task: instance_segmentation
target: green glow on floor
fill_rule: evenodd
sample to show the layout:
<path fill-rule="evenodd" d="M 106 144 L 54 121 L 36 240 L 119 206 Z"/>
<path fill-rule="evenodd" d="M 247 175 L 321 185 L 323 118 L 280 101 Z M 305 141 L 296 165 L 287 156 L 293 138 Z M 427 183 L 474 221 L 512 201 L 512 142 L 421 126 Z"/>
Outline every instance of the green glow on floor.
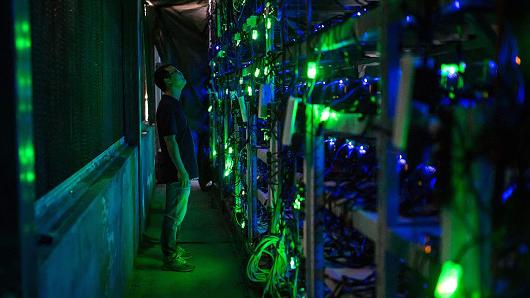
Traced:
<path fill-rule="evenodd" d="M 192 255 L 191 263 L 197 266 L 193 272 L 186 273 L 165 271 L 161 271 L 162 257 L 160 245 L 142 245 L 135 257 L 135 267 L 130 280 L 128 291 L 122 296 L 131 298 L 154 297 L 202 297 L 210 295 L 212 297 L 257 297 L 245 285 L 246 278 L 241 268 L 240 264 L 245 261 L 241 256 L 235 253 L 238 246 L 231 235 L 229 226 L 220 209 L 211 207 L 209 194 L 199 190 L 197 185 L 193 185 L 189 201 L 189 208 L 183 223 L 181 234 L 179 238 L 184 248 L 190 251 Z M 148 235 L 156 238 L 160 235 L 163 218 L 164 194 L 164 187 L 157 187 L 154 197 L 150 201 L 152 213 L 146 231 Z"/>

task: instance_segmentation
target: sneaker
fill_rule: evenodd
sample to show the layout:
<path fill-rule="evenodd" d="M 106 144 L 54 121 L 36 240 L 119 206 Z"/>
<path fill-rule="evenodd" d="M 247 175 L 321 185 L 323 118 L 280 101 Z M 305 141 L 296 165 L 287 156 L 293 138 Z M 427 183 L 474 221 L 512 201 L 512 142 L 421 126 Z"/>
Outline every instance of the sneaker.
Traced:
<path fill-rule="evenodd" d="M 181 258 L 177 257 L 172 260 L 167 262 L 164 262 L 162 269 L 166 271 L 186 272 L 190 272 L 194 270 L 195 266 L 191 264 L 190 264 L 185 260 Z"/>
<path fill-rule="evenodd" d="M 191 259 L 191 253 L 187 250 L 185 249 L 181 246 L 177 246 L 176 249 L 176 256 L 185 259 Z"/>

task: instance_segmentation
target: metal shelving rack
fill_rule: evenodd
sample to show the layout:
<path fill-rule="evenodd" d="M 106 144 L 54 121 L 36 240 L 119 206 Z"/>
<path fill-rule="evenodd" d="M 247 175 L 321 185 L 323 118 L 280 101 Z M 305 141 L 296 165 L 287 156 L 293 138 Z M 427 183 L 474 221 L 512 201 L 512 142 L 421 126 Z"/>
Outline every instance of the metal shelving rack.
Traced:
<path fill-rule="evenodd" d="M 290 46 L 291 51 L 282 51 L 284 56 L 297 57 L 299 66 L 315 53 L 331 51 L 355 44 L 362 45 L 367 42 L 377 41 L 380 55 L 379 59 L 381 79 L 381 111 L 374 129 L 367 132 L 377 139 L 377 154 L 380 167 L 378 178 L 377 212 L 358 210 L 348 210 L 354 228 L 376 243 L 375 261 L 377 274 L 376 283 L 377 297 L 396 297 L 399 267 L 403 262 L 425 277 L 432 277 L 439 272 L 440 264 L 457 256 L 469 241 L 459 227 L 460 218 L 456 215 L 465 210 L 472 218 L 472 226 L 488 225 L 489 218 L 477 205 L 466 203 L 466 198 L 470 197 L 468 187 L 475 182 L 469 179 L 463 183 L 457 179 L 453 179 L 455 202 L 442 210 L 441 222 L 400 218 L 399 213 L 399 179 L 395 164 L 400 153 L 393 143 L 391 134 L 396 116 L 400 62 L 401 57 L 400 40 L 401 21 L 404 16 L 400 9 L 401 0 L 382 0 L 379 7 L 356 19 L 351 18 L 325 31 L 312 34 L 307 30 L 306 40 Z M 323 297 L 324 277 L 322 226 L 318 224 L 317 211 L 323 207 L 324 132 L 335 132 L 359 135 L 368 129 L 368 122 L 354 114 L 335 113 L 333 122 L 320 122 L 318 108 L 307 99 L 305 112 L 306 120 L 304 163 L 304 179 L 306 192 L 305 227 L 305 245 L 306 297 Z M 258 190 L 256 184 L 256 171 L 258 159 L 265 163 L 278 152 L 279 140 L 272 137 L 268 148 L 256 148 L 256 96 L 252 95 L 249 104 L 249 118 L 246 129 L 247 173 L 247 185 L 248 227 L 247 240 L 251 245 L 255 237 L 256 213 L 256 204 L 262 204 L 267 207 L 273 206 L 280 193 L 279 183 L 271 183 L 267 193 Z M 464 270 L 474 273 L 463 284 L 466 293 L 483 294 L 488 285 L 488 264 L 483 258 L 488 259 L 488 244 L 484 241 L 471 250 L 463 265 Z M 222 144 L 226 144 L 229 132 L 229 105 L 225 99 L 222 110 L 224 129 L 223 136 L 212 134 L 212 142 L 218 154 L 210 157 L 218 165 L 220 181 L 224 181 L 223 172 L 225 152 Z M 425 234 L 441 237 L 440 259 L 436 259 L 427 253 L 420 237 Z M 219 123 L 219 106 L 213 99 L 212 128 Z M 462 121 L 474 116 L 468 112 L 455 111 L 455 116 Z M 307 22 L 311 25 L 312 1 L 306 0 Z M 236 69 L 230 70 L 225 76 L 241 73 L 242 68 L 239 61 Z M 267 43 L 266 51 L 275 52 L 273 43 Z M 470 139 L 476 138 L 479 127 L 470 133 Z M 257 87 L 251 79 L 251 87 L 255 94 Z M 458 169 L 458 162 L 455 157 L 452 165 Z M 487 175 L 482 175 L 481 180 L 487 182 Z M 267 34 L 274 34 L 274 26 Z M 457 145 L 454 149 L 458 156 L 459 149 Z M 273 125 L 279 129 L 280 122 Z M 335 213 L 344 212 L 338 208 Z M 486 281 L 481 286 L 480 281 Z"/>
<path fill-rule="evenodd" d="M 473 221 L 467 224 L 478 230 L 490 226 L 488 215 L 473 202 L 488 200 L 491 195 L 491 190 L 483 192 L 483 198 L 474 198 L 470 187 L 477 182 L 486 187 L 492 184 L 491 165 L 482 165 L 487 171 L 479 174 L 475 181 L 470 179 L 462 183 L 463 168 L 453 178 L 451 186 L 455 188 L 453 203 L 443 209 L 440 221 L 406 219 L 399 217 L 399 180 L 396 161 L 400 153 L 392 142 L 392 137 L 388 132 L 393 131 L 393 123 L 397 116 L 396 111 L 401 53 L 399 48 L 401 20 L 404 16 L 400 11 L 400 1 L 384 1 L 374 14 L 379 16 L 379 39 L 382 99 L 381 113 L 377 121 L 378 131 L 374 132 L 377 139 L 377 156 L 381 166 L 378 177 L 378 204 L 376 213 L 359 210 L 350 210 L 351 216 L 354 227 L 376 243 L 376 289 L 377 297 L 396 297 L 397 291 L 399 264 L 403 262 L 425 277 L 432 277 L 438 274 L 440 266 L 443 261 L 454 259 L 462 250 L 468 249 L 470 256 L 463 262 L 464 271 L 473 273 L 463 281 L 463 290 L 479 297 L 486 294 L 490 283 L 489 260 L 490 246 L 485 240 L 470 250 L 465 246 L 469 244 L 469 238 L 477 235 L 466 235 L 469 231 L 462 229 L 463 220 L 461 214 L 466 213 Z M 357 121 L 353 115 L 342 115 L 339 124 L 324 123 L 323 129 L 315 129 L 315 122 L 307 123 L 306 138 L 306 144 L 314 144 L 306 147 L 305 163 L 306 171 L 306 214 L 309 228 L 306 246 L 308 260 L 306 264 L 308 297 L 323 297 L 322 283 L 323 275 L 321 233 L 315 223 L 315 211 L 322 207 L 323 139 L 322 131 L 348 133 L 355 135 L 364 130 L 365 124 Z M 348 36 L 351 32 L 337 30 L 339 34 L 333 31 L 328 31 L 313 39 L 312 48 L 318 50 L 318 43 L 314 40 L 325 41 L 333 40 L 337 46 L 332 49 L 348 44 L 354 40 L 354 36 Z M 426 252 L 420 236 L 426 234 L 441 238 L 441 259 L 435 259 Z M 455 111 L 456 118 L 462 123 L 471 120 L 477 114 L 467 111 Z M 468 135 L 467 147 L 475 140 L 481 128 L 479 124 Z M 462 159 L 465 145 L 455 141 L 454 153 Z M 308 109 L 306 115 L 308 119 L 317 119 L 314 110 Z M 458 168 L 461 161 L 453 157 L 452 166 Z M 330 48 L 320 47 L 321 52 Z M 351 22 L 340 26 L 352 26 Z M 374 21 L 365 21 L 373 25 Z M 360 26 L 366 30 L 370 27 Z M 362 17 L 370 18 L 370 14 Z M 457 137 L 453 133 L 453 140 Z"/>

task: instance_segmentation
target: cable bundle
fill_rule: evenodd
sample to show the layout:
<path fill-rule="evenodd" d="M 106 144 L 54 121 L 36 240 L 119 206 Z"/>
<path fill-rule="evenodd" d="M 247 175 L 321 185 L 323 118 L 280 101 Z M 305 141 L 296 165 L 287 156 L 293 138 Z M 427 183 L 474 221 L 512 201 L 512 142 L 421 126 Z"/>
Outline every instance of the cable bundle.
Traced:
<path fill-rule="evenodd" d="M 249 279 L 255 282 L 266 283 L 263 295 L 268 292 L 273 296 L 280 297 L 279 292 L 279 286 L 283 283 L 287 268 L 287 258 L 285 248 L 284 238 L 273 235 L 269 235 L 263 239 L 257 246 L 254 252 L 250 258 L 247 267 L 247 275 Z M 270 258 L 270 268 L 262 268 L 260 265 L 264 254 Z"/>

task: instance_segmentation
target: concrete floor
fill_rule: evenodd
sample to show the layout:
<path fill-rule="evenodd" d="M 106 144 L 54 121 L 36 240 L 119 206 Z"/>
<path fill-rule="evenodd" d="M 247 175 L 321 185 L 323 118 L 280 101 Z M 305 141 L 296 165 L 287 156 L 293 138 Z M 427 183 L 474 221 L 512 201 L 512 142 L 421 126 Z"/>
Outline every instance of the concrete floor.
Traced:
<path fill-rule="evenodd" d="M 186 273 L 161 271 L 162 255 L 159 244 L 153 245 L 142 244 L 135 261 L 135 268 L 129 286 L 129 297 L 206 297 L 210 298 L 219 297 L 253 297 L 248 289 L 243 273 L 247 263 L 240 256 L 220 209 L 212 207 L 211 200 L 207 193 L 200 191 L 197 183 L 193 183 L 188 212 L 184 221 L 180 241 L 183 246 L 190 251 L 193 257 L 190 262 L 197 266 L 193 272 Z M 157 188 L 155 197 L 151 204 L 150 220 L 146 233 L 154 238 L 159 238 L 162 222 L 165 190 L 163 186 Z"/>

